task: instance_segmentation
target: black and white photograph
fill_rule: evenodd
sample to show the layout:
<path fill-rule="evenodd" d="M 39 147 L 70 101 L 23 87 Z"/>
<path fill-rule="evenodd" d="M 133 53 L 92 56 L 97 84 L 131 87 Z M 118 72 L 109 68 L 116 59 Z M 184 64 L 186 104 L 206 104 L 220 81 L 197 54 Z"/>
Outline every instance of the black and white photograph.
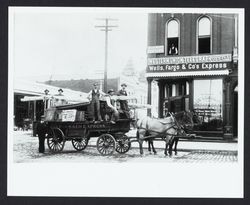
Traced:
<path fill-rule="evenodd" d="M 147 8 L 29 7 L 9 7 L 8 38 L 9 59 L 8 80 L 8 196 L 118 197 L 174 197 L 243 198 L 244 104 L 244 29 L 244 9 L 206 8 Z"/>

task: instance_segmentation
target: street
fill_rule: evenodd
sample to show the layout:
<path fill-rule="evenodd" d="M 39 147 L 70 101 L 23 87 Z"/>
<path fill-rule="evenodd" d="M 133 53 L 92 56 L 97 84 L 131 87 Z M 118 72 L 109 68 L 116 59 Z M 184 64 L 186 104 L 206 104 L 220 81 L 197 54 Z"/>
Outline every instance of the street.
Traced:
<path fill-rule="evenodd" d="M 18 163 L 29 162 L 164 162 L 187 163 L 232 163 L 237 162 L 237 143 L 200 142 L 180 141 L 178 145 L 178 153 L 171 156 L 164 156 L 164 142 L 155 142 L 157 154 L 150 154 L 146 148 L 148 143 L 144 143 L 144 155 L 139 155 L 138 143 L 133 143 L 129 151 L 125 154 L 120 154 L 115 152 L 110 156 L 101 156 L 95 146 L 97 138 L 91 138 L 87 147 L 84 151 L 78 152 L 74 149 L 70 141 L 66 141 L 64 149 L 61 153 L 54 153 L 50 152 L 45 141 L 45 153 L 43 154 L 38 152 L 38 138 L 31 135 L 31 131 L 15 131 L 13 136 L 14 140 L 13 152 L 14 162 Z M 129 135 L 133 135 L 133 131 L 127 134 Z"/>

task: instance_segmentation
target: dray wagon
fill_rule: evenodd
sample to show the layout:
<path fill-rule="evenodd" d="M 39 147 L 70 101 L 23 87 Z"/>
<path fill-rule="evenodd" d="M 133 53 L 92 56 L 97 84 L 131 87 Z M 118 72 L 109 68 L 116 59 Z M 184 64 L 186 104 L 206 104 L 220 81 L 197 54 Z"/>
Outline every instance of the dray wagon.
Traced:
<path fill-rule="evenodd" d="M 131 144 L 130 140 L 126 135 L 127 132 L 129 132 L 131 123 L 134 121 L 133 119 L 124 117 L 123 113 L 120 113 L 120 118 L 114 123 L 108 120 L 106 121 L 93 121 L 89 120 L 89 114 L 94 114 L 89 112 L 89 103 L 80 103 L 78 104 L 58 106 L 54 108 L 50 108 L 46 110 L 44 122 L 47 130 L 47 144 L 50 150 L 54 152 L 59 152 L 63 150 L 66 141 L 71 141 L 74 148 L 78 151 L 84 150 L 87 146 L 90 138 L 97 137 L 97 141 L 96 145 L 98 150 L 100 154 L 105 155 L 109 155 L 116 151 L 119 153 L 126 153 L 130 148 Z M 105 110 L 106 102 L 101 100 L 101 113 L 108 114 L 103 110 Z"/>

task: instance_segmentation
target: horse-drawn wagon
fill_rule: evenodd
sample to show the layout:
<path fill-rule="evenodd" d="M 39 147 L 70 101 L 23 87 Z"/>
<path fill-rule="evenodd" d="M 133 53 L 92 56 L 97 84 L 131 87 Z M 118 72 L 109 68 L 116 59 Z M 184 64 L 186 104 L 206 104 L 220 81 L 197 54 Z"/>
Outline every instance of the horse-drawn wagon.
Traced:
<path fill-rule="evenodd" d="M 47 141 L 48 148 L 53 152 L 61 152 L 64 148 L 66 142 L 70 140 L 75 150 L 80 151 L 84 150 L 87 146 L 90 139 L 95 137 L 97 150 L 103 155 L 111 155 L 115 151 L 122 154 L 129 151 L 132 142 L 138 142 L 141 154 L 143 153 L 142 146 L 143 141 L 148 141 L 150 149 L 150 144 L 154 152 L 153 141 L 156 140 L 162 140 L 166 143 L 165 152 L 163 153 L 167 154 L 167 149 L 169 145 L 169 154 L 171 154 L 174 141 L 175 143 L 175 151 L 179 137 L 188 137 L 185 133 L 183 125 L 187 124 L 192 117 L 185 112 L 177 114 L 170 114 L 170 116 L 165 119 L 153 119 L 148 117 L 140 119 L 136 119 L 136 114 L 131 119 L 131 115 L 125 114 L 123 109 L 121 110 L 118 103 L 119 117 L 114 123 L 112 120 L 112 114 L 108 108 L 110 105 L 110 97 L 100 101 L 101 113 L 103 121 L 93 121 L 93 114 L 91 111 L 90 102 L 85 102 L 55 106 L 46 109 L 44 115 L 43 123 L 38 123 L 38 130 L 45 130 L 42 135 L 44 135 Z M 129 138 L 126 134 L 130 131 L 131 125 L 135 125 L 137 129 L 137 135 Z M 125 99 L 123 98 L 127 96 L 114 96 L 118 102 Z M 133 105 L 134 109 L 138 109 L 138 105 Z M 39 142 L 44 141 L 39 138 Z M 141 104 L 139 107 L 143 107 Z"/>
<path fill-rule="evenodd" d="M 99 121 L 95 121 L 89 120 L 89 110 L 90 103 L 78 103 L 78 104 L 58 106 L 54 108 L 46 109 L 44 123 L 46 127 L 47 131 L 47 144 L 50 150 L 54 152 L 59 152 L 63 150 L 66 141 L 71 141 L 74 148 L 78 151 L 84 150 L 87 146 L 90 138 L 97 137 L 97 150 L 103 155 L 109 155 L 116 151 L 119 153 L 126 153 L 130 148 L 130 141 L 126 134 L 130 129 L 130 125 L 133 119 L 129 118 L 119 118 L 115 123 L 109 120 Z M 105 109 L 106 103 L 105 101 L 101 101 L 101 107 Z"/>

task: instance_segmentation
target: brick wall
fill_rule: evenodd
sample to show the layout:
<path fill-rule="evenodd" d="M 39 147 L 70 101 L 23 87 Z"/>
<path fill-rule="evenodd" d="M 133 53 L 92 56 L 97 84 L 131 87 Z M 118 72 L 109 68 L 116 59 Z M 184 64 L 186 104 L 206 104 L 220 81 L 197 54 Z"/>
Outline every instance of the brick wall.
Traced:
<path fill-rule="evenodd" d="M 165 26 L 168 21 L 172 18 L 172 16 L 180 22 L 180 32 L 179 45 L 180 45 L 179 49 L 180 55 L 196 55 L 197 40 L 196 36 L 197 30 L 197 20 L 203 14 L 175 14 L 167 13 L 165 14 L 149 14 L 148 27 L 148 46 L 163 45 L 165 46 Z M 234 20 L 234 14 L 208 14 L 207 16 L 211 18 L 212 26 L 212 54 L 227 53 L 231 53 L 233 49 L 234 43 L 234 37 L 235 33 L 234 28 L 235 25 Z M 147 57 L 156 57 L 165 56 L 165 54 L 151 54 Z"/>

